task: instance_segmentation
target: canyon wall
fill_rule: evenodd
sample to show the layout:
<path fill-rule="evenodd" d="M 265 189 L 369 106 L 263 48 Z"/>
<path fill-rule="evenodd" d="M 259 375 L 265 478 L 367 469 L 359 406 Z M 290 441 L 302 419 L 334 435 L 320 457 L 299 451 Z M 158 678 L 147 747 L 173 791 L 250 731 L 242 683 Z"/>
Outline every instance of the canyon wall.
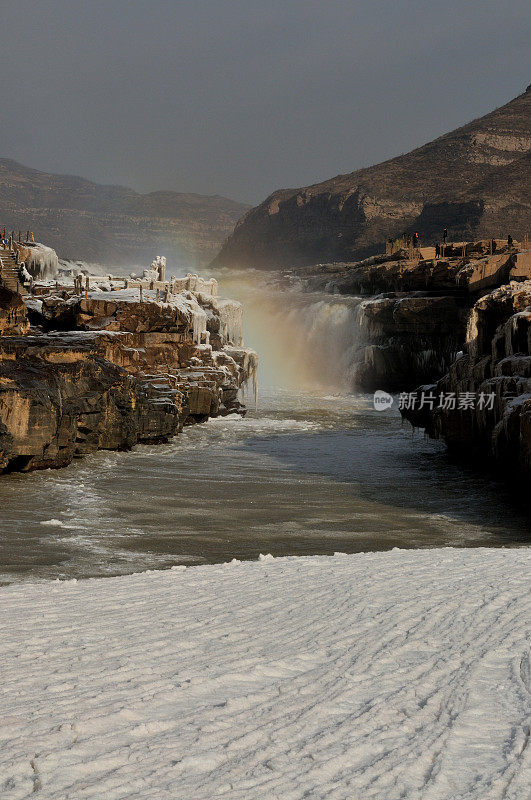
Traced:
<path fill-rule="evenodd" d="M 32 320 L 40 326 L 30 331 L 24 304 L 15 292 L 0 296 L 0 328 L 6 335 L 0 336 L 0 471 L 27 470 L 66 466 L 72 459 L 100 449 L 129 449 L 135 444 L 167 441 L 187 424 L 234 411 L 245 412 L 237 397 L 240 387 L 256 378 L 257 354 L 241 345 L 241 330 L 224 328 L 223 320 L 232 301 L 223 300 L 221 312 L 216 313 L 216 298 L 186 291 L 169 297 L 167 302 L 156 302 L 155 293 L 147 291 L 141 303 L 136 290 L 92 291 L 83 298 L 68 289 L 28 300 Z M 235 302 L 233 316 L 241 315 L 241 305 Z M 210 328 L 216 346 L 210 343 Z"/>
<path fill-rule="evenodd" d="M 293 275 L 308 291 L 328 294 L 331 303 L 337 302 L 338 295 L 356 306 L 355 327 L 357 331 L 356 345 L 349 349 L 348 386 L 349 390 L 373 390 L 399 391 L 412 389 L 420 383 L 432 382 L 443 376 L 465 345 L 470 310 L 477 298 L 490 289 L 513 279 L 524 280 L 531 277 L 530 251 L 521 249 L 521 245 L 515 241 L 510 244 L 505 240 L 479 240 L 447 244 L 442 255 L 429 247 L 410 251 L 400 248 L 391 254 L 382 254 L 354 263 L 321 264 L 296 270 Z"/>
<path fill-rule="evenodd" d="M 468 458 L 473 457 L 492 462 L 507 475 L 517 474 L 527 482 L 531 477 L 531 280 L 504 285 L 482 297 L 475 303 L 469 319 L 465 352 L 461 353 L 444 376 L 437 382 L 420 387 L 405 400 L 402 415 L 416 427 L 424 428 L 430 436 L 444 440 L 450 449 Z"/>
<path fill-rule="evenodd" d="M 352 262 L 384 250 L 385 242 L 406 232 L 418 232 L 424 244 L 439 241 L 444 227 L 448 227 L 450 238 L 469 239 L 495 235 L 519 237 L 528 232 L 531 209 L 529 186 L 531 178 L 531 133 L 529 122 L 531 111 L 531 90 L 530 86 L 527 91 L 497 110 L 411 152 L 380 164 L 308 186 L 275 191 L 263 203 L 247 212 L 238 223 L 213 263 L 218 266 L 274 268 L 338 261 Z"/>

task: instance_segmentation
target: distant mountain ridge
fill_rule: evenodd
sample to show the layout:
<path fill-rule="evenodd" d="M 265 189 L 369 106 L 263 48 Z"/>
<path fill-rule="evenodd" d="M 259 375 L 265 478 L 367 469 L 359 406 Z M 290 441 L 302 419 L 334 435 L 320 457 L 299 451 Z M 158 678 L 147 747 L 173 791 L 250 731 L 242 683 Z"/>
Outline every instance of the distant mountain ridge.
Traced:
<path fill-rule="evenodd" d="M 213 263 L 219 265 L 265 267 L 296 266 L 332 261 L 353 261 L 381 251 L 387 238 L 418 230 L 423 242 L 434 242 L 446 225 L 452 238 L 531 234 L 531 85 L 526 91 L 502 107 L 405 155 L 306 187 L 276 191 L 261 204 L 245 214 Z"/>
<path fill-rule="evenodd" d="M 50 174 L 26 167 L 10 159 L 0 159 L 0 228 L 34 230 L 36 238 L 53 247 L 62 258 L 121 265 L 149 263 L 156 254 L 168 256 L 170 264 L 180 262 L 191 268 L 207 264 L 218 251 L 223 241 L 249 206 L 223 197 L 164 191 L 141 194 L 127 187 L 100 184 L 75 176 Z"/>

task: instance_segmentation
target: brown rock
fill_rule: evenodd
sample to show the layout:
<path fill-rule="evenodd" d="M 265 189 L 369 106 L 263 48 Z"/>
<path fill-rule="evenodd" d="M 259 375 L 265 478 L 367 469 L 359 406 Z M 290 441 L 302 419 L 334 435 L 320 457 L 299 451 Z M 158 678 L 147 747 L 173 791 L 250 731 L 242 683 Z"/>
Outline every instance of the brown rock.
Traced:
<path fill-rule="evenodd" d="M 402 413 L 413 425 L 425 428 L 431 437 L 444 439 L 450 448 L 468 456 L 474 455 L 491 460 L 507 474 L 517 475 L 525 481 L 531 479 L 531 281 L 503 286 L 478 300 L 474 306 L 468 328 L 467 353 L 452 364 L 447 374 L 434 385 L 418 388 L 415 408 L 405 409 Z M 422 391 L 447 395 L 451 393 L 458 399 L 468 392 L 475 396 L 474 408 L 459 408 L 458 401 L 455 408 L 419 408 Z M 479 403 L 480 395 L 493 401 Z"/>
<path fill-rule="evenodd" d="M 21 296 L 15 292 L 5 287 L 0 285 L 0 336 L 23 335 L 29 330 L 30 325 L 27 316 L 26 307 Z"/>
<path fill-rule="evenodd" d="M 65 466 L 76 456 L 102 449 L 128 449 L 138 442 L 163 442 L 177 433 L 185 423 L 202 421 L 210 416 L 233 411 L 243 412 L 237 397 L 239 387 L 256 373 L 256 354 L 249 350 L 234 348 L 216 353 L 210 345 L 194 343 L 192 319 L 186 310 L 149 303 L 118 302 L 113 300 L 48 297 L 42 301 L 48 324 L 66 324 L 69 320 L 82 318 L 85 328 L 96 327 L 102 330 L 60 331 L 19 336 L 5 336 L 0 339 L 0 470 L 26 470 Z"/>

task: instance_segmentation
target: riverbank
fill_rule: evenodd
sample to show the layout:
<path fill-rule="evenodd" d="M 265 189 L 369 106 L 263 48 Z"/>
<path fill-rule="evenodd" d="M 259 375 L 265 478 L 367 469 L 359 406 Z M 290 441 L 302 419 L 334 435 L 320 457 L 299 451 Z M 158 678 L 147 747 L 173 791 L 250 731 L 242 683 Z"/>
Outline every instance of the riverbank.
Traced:
<path fill-rule="evenodd" d="M 529 644 L 524 635 L 529 611 L 529 549 L 465 550 L 441 549 L 260 561 L 164 571 L 108 579 L 5 587 L 0 590 L 3 676 L 1 769 L 4 800 L 17 800 L 35 792 L 47 800 L 68 797 L 152 800 L 165 797 L 210 798 L 353 798 L 440 800 L 522 800 L 529 784 L 528 714 L 530 683 Z"/>
<path fill-rule="evenodd" d="M 474 305 L 468 321 L 465 349 L 451 366 L 447 374 L 436 383 L 424 386 L 404 397 L 403 414 L 413 425 L 424 428 L 431 437 L 444 439 L 449 449 L 463 457 L 493 465 L 508 479 L 520 484 L 525 494 L 531 477 L 531 280 L 505 285 L 481 297 Z"/>

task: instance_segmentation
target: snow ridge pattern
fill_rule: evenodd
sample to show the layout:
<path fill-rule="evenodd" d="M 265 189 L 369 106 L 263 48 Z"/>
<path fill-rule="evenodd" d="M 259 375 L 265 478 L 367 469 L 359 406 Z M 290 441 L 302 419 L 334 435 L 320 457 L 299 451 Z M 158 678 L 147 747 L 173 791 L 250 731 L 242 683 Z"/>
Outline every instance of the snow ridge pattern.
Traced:
<path fill-rule="evenodd" d="M 233 800 L 320 800 L 399 800 L 525 800 L 531 781 L 529 726 L 531 676 L 528 639 L 531 557 L 529 549 L 441 549 L 281 559 L 188 568 L 76 582 L 21 584 L 1 588 L 0 796 L 5 800 L 20 798 L 135 800 L 229 798 Z"/>

